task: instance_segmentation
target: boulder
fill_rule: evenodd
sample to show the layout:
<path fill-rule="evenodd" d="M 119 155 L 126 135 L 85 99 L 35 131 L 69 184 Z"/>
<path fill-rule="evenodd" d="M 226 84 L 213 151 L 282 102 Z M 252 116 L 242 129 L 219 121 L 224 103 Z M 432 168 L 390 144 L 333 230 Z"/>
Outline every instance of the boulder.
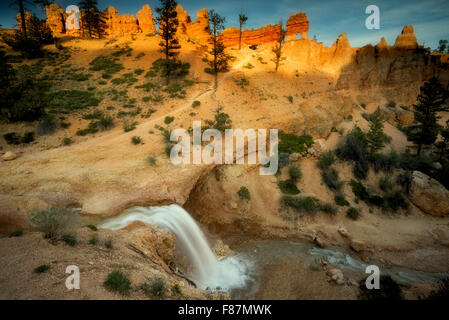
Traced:
<path fill-rule="evenodd" d="M 410 201 L 424 212 L 431 215 L 441 217 L 449 215 L 449 191 L 437 181 L 421 172 L 415 170 L 412 174 L 411 182 L 409 192 L 409 196 Z"/>
<path fill-rule="evenodd" d="M 337 284 L 340 285 L 344 284 L 344 276 L 342 271 L 338 269 L 334 268 L 327 270 L 327 274 L 330 278 L 333 281 Z"/>
<path fill-rule="evenodd" d="M 15 159 L 19 156 L 16 153 L 9 151 L 4 154 L 3 154 L 1 158 L 2 158 L 2 160 L 6 161 L 10 161 Z"/>

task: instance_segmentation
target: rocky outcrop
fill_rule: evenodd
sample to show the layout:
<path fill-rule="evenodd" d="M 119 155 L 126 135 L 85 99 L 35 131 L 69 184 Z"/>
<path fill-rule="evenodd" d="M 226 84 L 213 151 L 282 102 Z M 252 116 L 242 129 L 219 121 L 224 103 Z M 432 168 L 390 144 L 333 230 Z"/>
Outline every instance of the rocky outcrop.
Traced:
<path fill-rule="evenodd" d="M 303 39 L 307 40 L 308 38 L 307 33 L 309 29 L 309 22 L 305 13 L 299 12 L 299 13 L 291 15 L 286 24 L 286 34 L 287 40 L 291 39 L 292 40 L 296 40 L 297 35 L 300 34 L 301 35 L 301 39 Z"/>
<path fill-rule="evenodd" d="M 127 14 L 128 15 L 120 15 L 115 8 L 112 6 L 105 10 L 105 18 L 106 26 L 105 33 L 109 36 L 122 36 L 134 34 L 139 33 L 140 29 L 135 16 Z"/>
<path fill-rule="evenodd" d="M 267 26 L 262 26 L 261 28 L 252 30 L 245 29 L 242 33 L 242 45 L 258 45 L 269 42 L 275 41 L 279 40 L 281 27 L 280 25 L 269 25 Z M 239 36 L 240 32 L 238 28 L 227 28 L 222 32 L 223 42 L 226 47 L 237 46 L 239 41 Z"/>
<path fill-rule="evenodd" d="M 417 49 L 418 47 L 418 43 L 416 37 L 414 33 L 414 29 L 412 25 L 408 25 L 410 26 L 404 26 L 401 33 L 396 39 L 394 46 L 394 48 L 399 49 Z"/>
<path fill-rule="evenodd" d="M 46 22 L 55 37 L 56 36 L 62 34 L 66 32 L 65 23 L 67 17 L 65 11 L 58 5 L 54 3 L 47 6 L 46 7 L 46 12 L 47 18 Z"/>
<path fill-rule="evenodd" d="M 410 201 L 424 212 L 431 215 L 440 217 L 449 215 L 449 191 L 437 181 L 421 172 L 415 170 L 412 174 L 412 178 L 409 191 L 409 197 Z"/>
<path fill-rule="evenodd" d="M 144 4 L 142 8 L 137 14 L 137 21 L 141 31 L 146 34 L 156 34 L 156 29 L 152 11 L 151 7 L 147 4 Z"/>
<path fill-rule="evenodd" d="M 202 43 L 206 43 L 210 38 L 209 25 L 208 13 L 207 9 L 202 9 L 197 12 L 197 19 L 192 22 L 191 18 L 186 10 L 180 5 L 178 5 L 176 10 L 178 15 L 178 37 L 188 40 Z"/>

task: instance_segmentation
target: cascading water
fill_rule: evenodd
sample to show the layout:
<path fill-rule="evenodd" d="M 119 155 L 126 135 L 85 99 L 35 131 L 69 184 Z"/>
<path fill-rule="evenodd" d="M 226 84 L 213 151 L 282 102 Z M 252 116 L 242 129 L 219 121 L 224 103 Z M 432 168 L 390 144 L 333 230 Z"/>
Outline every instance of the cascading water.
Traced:
<path fill-rule="evenodd" d="M 173 232 L 177 239 L 177 245 L 181 245 L 192 267 L 189 276 L 198 286 L 204 289 L 208 287 L 214 289 L 217 287 L 224 289 L 229 289 L 242 287 L 246 284 L 248 264 L 237 256 L 231 256 L 219 261 L 213 253 L 208 243 L 204 234 L 190 215 L 181 207 L 177 205 L 168 205 L 170 206 L 150 207 L 136 207 L 129 209 L 122 215 L 107 220 L 99 226 L 101 228 L 115 230 L 121 229 L 136 221 L 157 226 L 161 228 L 166 228 Z"/>

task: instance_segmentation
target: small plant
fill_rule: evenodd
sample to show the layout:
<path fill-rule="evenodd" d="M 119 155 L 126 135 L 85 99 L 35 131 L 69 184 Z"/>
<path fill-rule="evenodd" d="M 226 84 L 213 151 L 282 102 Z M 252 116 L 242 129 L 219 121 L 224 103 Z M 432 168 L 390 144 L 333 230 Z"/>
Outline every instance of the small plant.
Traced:
<path fill-rule="evenodd" d="M 334 199 L 335 203 L 339 206 L 348 206 L 350 205 L 348 201 L 345 198 L 343 194 L 339 193 L 337 193 L 334 197 Z"/>
<path fill-rule="evenodd" d="M 300 192 L 295 183 L 296 182 L 291 179 L 287 179 L 289 180 L 282 180 L 278 182 L 279 189 L 280 189 L 282 193 L 291 195 L 295 195 L 300 193 Z"/>
<path fill-rule="evenodd" d="M 248 189 L 245 186 L 241 186 L 237 193 L 240 199 L 245 200 L 250 200 L 250 193 Z"/>
<path fill-rule="evenodd" d="M 334 153 L 331 151 L 325 151 L 320 157 L 318 161 L 317 166 L 322 170 L 326 170 L 335 163 L 336 159 Z"/>
<path fill-rule="evenodd" d="M 97 235 L 93 235 L 90 239 L 88 243 L 91 245 L 97 245 L 98 243 L 98 239 Z"/>
<path fill-rule="evenodd" d="M 385 177 L 380 178 L 379 183 L 379 187 L 382 191 L 387 192 L 392 190 L 393 188 L 393 186 L 389 178 L 390 177 L 385 176 Z"/>
<path fill-rule="evenodd" d="M 183 284 L 182 282 L 180 283 L 172 283 L 171 290 L 172 294 L 176 296 L 182 296 L 183 294 L 182 288 Z"/>
<path fill-rule="evenodd" d="M 73 141 L 71 137 L 64 137 L 62 141 L 63 145 L 67 146 L 73 143 Z"/>
<path fill-rule="evenodd" d="M 287 100 L 291 103 L 293 103 L 293 96 L 289 95 L 291 96 L 286 96 Z"/>
<path fill-rule="evenodd" d="M 131 289 L 131 282 L 125 274 L 121 271 L 117 269 L 109 273 L 104 283 L 105 287 L 106 287 L 111 290 L 116 291 L 123 295 L 128 294 L 130 289 Z"/>
<path fill-rule="evenodd" d="M 107 239 L 104 244 L 106 245 L 104 246 L 108 249 L 113 249 L 113 243 L 112 239 Z"/>
<path fill-rule="evenodd" d="M 291 180 L 295 182 L 301 179 L 302 177 L 302 172 L 300 167 L 295 165 L 293 165 L 289 167 L 288 171 L 289 177 L 290 175 Z"/>
<path fill-rule="evenodd" d="M 155 156 L 149 156 L 147 159 L 148 163 L 152 166 L 155 166 L 157 162 L 157 157 Z"/>
<path fill-rule="evenodd" d="M 254 67 L 251 63 L 247 63 L 247 64 L 243 66 L 243 68 L 250 69 L 254 68 Z"/>
<path fill-rule="evenodd" d="M 136 129 L 137 122 L 125 121 L 123 124 L 123 128 L 124 132 L 129 132 Z"/>
<path fill-rule="evenodd" d="M 351 207 L 347 210 L 346 215 L 347 217 L 353 220 L 357 220 L 359 216 L 359 210 L 353 207 Z"/>
<path fill-rule="evenodd" d="M 321 173 L 322 177 L 323 180 L 328 187 L 332 190 L 337 191 L 341 189 L 342 184 L 339 180 L 338 171 L 335 169 L 330 169 L 332 170 L 325 171 Z"/>
<path fill-rule="evenodd" d="M 33 214 L 31 221 L 32 225 L 39 231 L 44 233 L 45 238 L 54 240 L 58 240 L 63 234 L 65 234 L 71 223 L 74 214 L 67 210 L 59 209 L 55 207 L 51 207 L 50 209 L 44 210 L 39 211 Z"/>
<path fill-rule="evenodd" d="M 135 68 L 134 72 L 136 75 L 140 75 L 143 74 L 144 70 L 140 68 L 136 69 Z"/>
<path fill-rule="evenodd" d="M 34 269 L 34 273 L 43 273 L 49 270 L 50 269 L 50 265 L 48 264 L 44 264 L 39 266 Z"/>
<path fill-rule="evenodd" d="M 71 234 L 66 234 L 62 236 L 61 240 L 63 241 L 70 246 L 74 247 L 75 246 L 78 244 L 77 240 L 75 236 Z"/>
<path fill-rule="evenodd" d="M 167 284 L 164 278 L 160 277 L 155 278 L 149 282 L 144 283 L 141 287 L 144 292 L 148 295 L 159 297 L 164 297 L 167 290 Z"/>
<path fill-rule="evenodd" d="M 133 136 L 131 139 L 132 143 L 135 145 L 137 145 L 141 143 L 142 141 L 141 137 L 137 136 Z"/>
<path fill-rule="evenodd" d="M 195 100 L 194 102 L 193 100 L 192 107 L 195 108 L 196 108 L 200 106 L 201 104 L 201 102 L 197 100 Z"/>
<path fill-rule="evenodd" d="M 169 124 L 174 121 L 174 117 L 172 116 L 166 116 L 164 120 L 164 123 L 168 125 Z"/>
<path fill-rule="evenodd" d="M 304 135 L 298 136 L 298 135 L 281 132 L 279 132 L 279 147 L 278 145 L 279 154 L 286 153 L 286 154 L 297 153 L 301 153 L 306 151 L 313 143 L 313 138 L 308 135 Z"/>
<path fill-rule="evenodd" d="M 23 230 L 19 230 L 21 229 L 13 231 L 10 233 L 9 234 L 10 239 L 12 237 L 19 237 L 23 235 Z"/>
<path fill-rule="evenodd" d="M 93 231 L 97 231 L 98 230 L 96 226 L 93 224 L 90 224 L 86 225 L 86 227 Z"/>

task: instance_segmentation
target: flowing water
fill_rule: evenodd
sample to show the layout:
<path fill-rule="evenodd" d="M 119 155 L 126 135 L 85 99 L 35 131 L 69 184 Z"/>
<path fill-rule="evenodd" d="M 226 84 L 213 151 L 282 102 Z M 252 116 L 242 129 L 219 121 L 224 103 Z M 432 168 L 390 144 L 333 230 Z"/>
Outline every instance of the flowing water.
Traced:
<path fill-rule="evenodd" d="M 155 207 L 135 207 L 128 210 L 122 215 L 104 221 L 99 227 L 114 230 L 121 229 L 136 221 L 142 222 L 171 230 L 177 238 L 177 250 L 185 255 L 190 265 L 188 276 L 202 289 L 219 287 L 229 291 L 234 298 L 247 299 L 253 298 L 257 291 L 259 285 L 258 281 L 266 266 L 271 263 L 288 259 L 308 259 L 312 261 L 318 259 L 326 261 L 335 268 L 339 268 L 347 275 L 358 277 L 366 277 L 365 271 L 367 264 L 351 255 L 343 249 L 335 247 L 319 248 L 309 243 L 298 241 L 258 241 L 241 246 L 231 255 L 221 260 L 216 259 L 204 234 L 191 216 L 181 207 L 177 205 Z M 434 282 L 449 276 L 449 273 L 440 273 L 422 272 L 403 268 L 393 267 L 386 268 L 379 265 L 382 274 L 389 275 L 400 284 L 404 284 L 424 282 Z"/>
<path fill-rule="evenodd" d="M 177 205 L 168 205 L 170 206 L 150 207 L 135 207 L 128 210 L 122 215 L 109 219 L 100 225 L 100 228 L 115 230 L 121 229 L 134 222 L 138 221 L 148 224 L 155 225 L 161 228 L 166 228 L 173 232 L 177 239 L 177 249 L 185 254 L 191 266 L 189 269 L 189 276 L 199 287 L 204 289 L 208 287 L 214 289 L 218 287 L 228 290 L 237 287 L 245 286 L 249 265 L 246 260 L 242 260 L 237 256 L 230 256 L 222 260 L 218 260 L 212 251 L 204 234 L 190 215 L 181 207 Z"/>

